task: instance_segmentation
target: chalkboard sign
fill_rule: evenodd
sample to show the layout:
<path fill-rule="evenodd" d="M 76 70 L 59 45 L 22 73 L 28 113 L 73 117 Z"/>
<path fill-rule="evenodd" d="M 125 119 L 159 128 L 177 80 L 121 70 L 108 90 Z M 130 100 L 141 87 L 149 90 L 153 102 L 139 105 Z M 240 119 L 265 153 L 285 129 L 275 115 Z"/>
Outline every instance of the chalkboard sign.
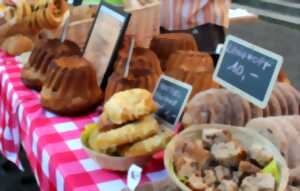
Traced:
<path fill-rule="evenodd" d="M 162 75 L 156 86 L 155 90 L 154 91 L 154 100 L 158 103 L 159 107 L 158 112 L 157 110 L 156 114 L 161 121 L 172 127 L 175 127 L 180 118 L 184 108 L 187 102 L 189 97 L 192 90 L 192 86 L 164 75 Z"/>
<path fill-rule="evenodd" d="M 123 37 L 127 28 L 128 24 L 131 14 L 126 12 L 120 8 L 113 6 L 102 1 L 98 8 L 97 15 L 95 19 L 88 38 L 85 45 L 83 53 L 83 57 L 93 64 L 96 70 L 98 84 L 100 85 L 102 89 L 105 89 L 109 77 L 113 71 L 113 65 L 117 57 L 118 51 Z"/>
<path fill-rule="evenodd" d="M 230 90 L 242 96 L 249 101 L 262 108 L 266 107 L 281 67 L 283 60 L 281 56 L 233 36 L 228 36 L 218 62 L 214 75 L 214 80 Z"/>

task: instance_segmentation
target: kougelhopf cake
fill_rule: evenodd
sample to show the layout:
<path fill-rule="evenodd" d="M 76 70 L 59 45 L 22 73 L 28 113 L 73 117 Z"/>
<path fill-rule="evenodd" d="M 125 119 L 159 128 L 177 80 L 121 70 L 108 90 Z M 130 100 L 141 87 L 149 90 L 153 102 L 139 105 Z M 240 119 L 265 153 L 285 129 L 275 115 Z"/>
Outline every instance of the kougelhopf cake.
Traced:
<path fill-rule="evenodd" d="M 76 115 L 84 113 L 89 111 L 94 108 L 100 103 L 101 99 L 101 91 L 97 84 L 96 72 L 91 64 L 85 59 L 77 55 L 67 57 L 66 56 L 55 59 L 50 63 L 48 71 L 49 74 L 41 92 L 41 102 L 43 106 L 49 110 L 62 115 Z"/>
<path fill-rule="evenodd" d="M 67 40 L 62 43 L 57 39 L 53 39 L 51 40 L 42 40 L 37 43 L 33 50 L 31 54 L 28 62 L 23 68 L 21 74 L 21 78 L 25 85 L 36 90 L 41 90 L 42 86 L 46 79 L 46 75 L 48 66 L 51 61 L 56 58 L 63 56 L 80 55 L 81 53 L 80 48 L 76 44 L 71 41 Z"/>
<path fill-rule="evenodd" d="M 167 33 L 165 34 L 161 34 L 157 36 L 154 37 L 152 41 L 150 46 L 152 50 L 156 53 L 161 62 L 162 70 L 165 71 L 166 67 L 166 63 L 170 55 L 178 50 L 198 50 L 198 48 L 195 40 L 193 36 L 189 34 L 185 33 Z"/>
<path fill-rule="evenodd" d="M 174 78 L 192 85 L 193 87 L 191 97 L 197 93 L 201 91 L 209 89 L 219 87 L 213 80 L 214 63 L 213 60 L 209 54 L 196 51 L 177 51 L 171 55 L 167 62 L 166 67 L 166 74 Z"/>
<path fill-rule="evenodd" d="M 128 75 L 127 77 L 124 77 L 125 67 L 127 56 L 123 55 L 120 55 L 115 65 L 115 69 L 113 73 L 108 80 L 108 84 L 106 88 L 105 96 L 105 100 L 108 100 L 114 93 L 125 90 L 133 88 L 140 88 L 149 90 L 151 92 L 155 87 L 157 81 L 162 73 L 159 60 L 155 54 L 149 49 L 141 48 L 135 48 L 132 57 L 130 64 Z"/>

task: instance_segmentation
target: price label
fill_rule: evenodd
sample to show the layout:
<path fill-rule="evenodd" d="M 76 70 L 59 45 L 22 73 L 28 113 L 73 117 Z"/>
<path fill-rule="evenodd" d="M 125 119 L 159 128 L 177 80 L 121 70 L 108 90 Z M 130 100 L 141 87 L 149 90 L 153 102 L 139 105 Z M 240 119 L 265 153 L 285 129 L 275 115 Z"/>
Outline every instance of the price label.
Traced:
<path fill-rule="evenodd" d="M 156 113 L 159 119 L 167 125 L 173 128 L 175 127 L 179 120 L 182 114 L 184 108 L 187 102 L 192 90 L 192 86 L 167 76 L 163 75 L 162 75 L 154 91 L 154 100 L 158 103 L 159 107 L 158 111 Z"/>
<path fill-rule="evenodd" d="M 228 36 L 219 59 L 214 75 L 214 80 L 231 91 L 240 95 L 249 101 L 261 108 L 266 107 L 270 97 L 279 72 L 282 65 L 283 59 L 280 55 L 274 53 L 233 36 Z"/>
<path fill-rule="evenodd" d="M 139 184 L 141 180 L 142 174 L 142 168 L 134 164 L 132 165 L 131 165 L 128 171 L 127 176 L 127 182 L 128 188 L 131 190 L 129 191 L 134 191 Z"/>

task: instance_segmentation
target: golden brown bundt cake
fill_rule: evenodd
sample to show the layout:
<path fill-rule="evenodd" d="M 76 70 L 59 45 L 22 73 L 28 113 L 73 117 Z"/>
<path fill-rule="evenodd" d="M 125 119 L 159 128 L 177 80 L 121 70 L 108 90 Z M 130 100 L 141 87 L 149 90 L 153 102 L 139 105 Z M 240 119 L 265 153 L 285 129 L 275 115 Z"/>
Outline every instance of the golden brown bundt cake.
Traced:
<path fill-rule="evenodd" d="M 191 97 L 200 91 L 218 87 L 218 86 L 213 80 L 214 63 L 213 60 L 209 54 L 196 51 L 178 51 L 171 55 L 167 62 L 166 67 L 166 74 L 174 78 L 192 85 L 193 87 Z"/>
<path fill-rule="evenodd" d="M 28 62 L 23 68 L 21 74 L 21 78 L 24 84 L 30 88 L 36 89 L 37 90 L 41 90 L 42 86 L 46 79 L 47 69 L 50 62 L 54 59 L 62 56 L 81 55 L 80 48 L 76 44 L 71 41 L 67 40 L 62 43 L 57 39 L 53 39 L 51 40 L 42 40 L 37 43 L 32 52 Z"/>
<path fill-rule="evenodd" d="M 118 59 L 115 65 L 115 70 L 109 79 L 105 94 L 105 100 L 108 100 L 114 93 L 125 90 L 133 88 L 142 88 L 151 91 L 155 88 L 156 83 L 162 73 L 159 60 L 155 54 L 149 49 L 141 48 L 135 48 L 132 57 L 129 70 L 128 77 L 124 77 L 124 73 L 126 60 L 127 55 L 121 54 Z"/>
<path fill-rule="evenodd" d="M 162 70 L 165 71 L 166 67 L 165 65 L 170 55 L 178 50 L 198 50 L 198 48 L 196 42 L 194 38 L 191 34 L 185 33 L 169 33 L 165 34 L 161 34 L 157 36 L 154 37 L 152 41 L 150 46 L 151 48 L 157 55 L 160 60 L 161 64 Z"/>
<path fill-rule="evenodd" d="M 62 115 L 78 115 L 89 111 L 93 109 L 100 103 L 101 99 L 101 91 L 97 84 L 96 72 L 91 64 L 85 59 L 77 55 L 71 56 L 66 56 L 55 59 L 50 63 L 48 71 L 49 74 L 41 92 L 41 102 L 43 106 L 49 110 Z"/>

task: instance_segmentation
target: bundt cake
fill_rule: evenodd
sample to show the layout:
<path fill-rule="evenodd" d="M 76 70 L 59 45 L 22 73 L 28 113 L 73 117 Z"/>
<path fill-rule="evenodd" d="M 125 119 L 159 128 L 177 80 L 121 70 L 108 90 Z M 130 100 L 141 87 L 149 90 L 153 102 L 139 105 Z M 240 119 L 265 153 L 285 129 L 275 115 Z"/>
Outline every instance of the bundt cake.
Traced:
<path fill-rule="evenodd" d="M 166 75 L 170 76 L 174 78 L 192 85 L 193 87 L 191 97 L 197 93 L 201 91 L 209 89 L 219 87 L 213 80 L 214 63 L 213 60 L 209 54 L 196 51 L 177 51 L 171 55 L 167 62 L 166 67 Z"/>
<path fill-rule="evenodd" d="M 85 59 L 77 55 L 71 56 L 64 56 L 53 60 L 49 65 L 48 73 L 49 73 L 41 92 L 41 104 L 49 110 L 62 115 L 78 115 L 89 111 L 94 108 L 100 103 L 101 99 L 101 91 L 97 84 L 96 72 L 91 64 Z"/>
<path fill-rule="evenodd" d="M 28 62 L 23 68 L 21 74 L 21 78 L 25 85 L 29 87 L 37 90 L 41 89 L 44 82 L 45 82 L 47 70 L 49 63 L 54 59 L 63 56 L 80 55 L 81 53 L 80 49 L 74 42 L 67 40 L 61 43 L 59 39 L 53 39 L 49 40 L 41 39 L 36 45 L 33 50 L 31 54 Z"/>
<path fill-rule="evenodd" d="M 167 33 L 165 34 L 161 34 L 153 38 L 150 46 L 151 50 L 153 50 L 157 55 L 160 60 L 161 64 L 162 70 L 165 71 L 166 67 L 165 65 L 170 55 L 178 50 L 198 50 L 197 44 L 194 38 L 191 34 L 185 33 Z"/>
<path fill-rule="evenodd" d="M 105 100 L 108 100 L 114 93 L 125 90 L 133 88 L 142 88 L 151 91 L 155 88 L 156 83 L 162 73 L 159 60 L 155 54 L 149 49 L 141 48 L 135 48 L 132 57 L 130 64 L 129 72 L 127 77 L 124 77 L 125 67 L 127 56 L 121 53 L 115 64 L 114 73 L 109 77 L 108 84 L 106 88 L 105 96 Z"/>

